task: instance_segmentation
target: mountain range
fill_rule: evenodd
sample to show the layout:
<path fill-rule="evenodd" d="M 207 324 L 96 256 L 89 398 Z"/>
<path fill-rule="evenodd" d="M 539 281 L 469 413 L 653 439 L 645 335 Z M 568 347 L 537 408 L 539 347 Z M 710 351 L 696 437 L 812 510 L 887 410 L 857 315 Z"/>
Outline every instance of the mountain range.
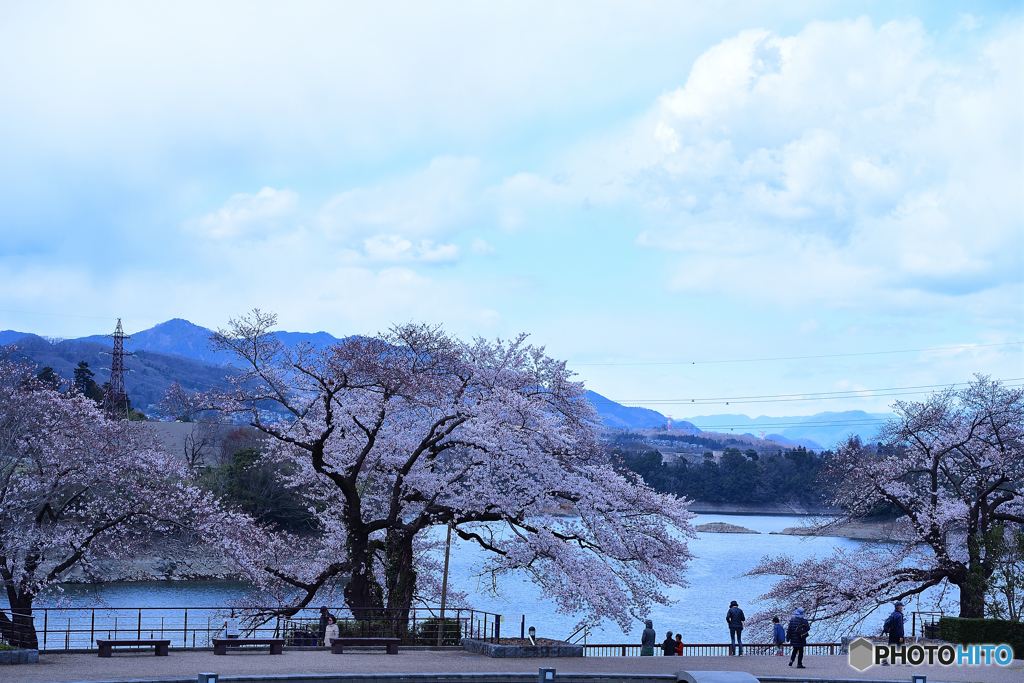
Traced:
<path fill-rule="evenodd" d="M 125 349 L 135 354 L 126 358 L 126 389 L 135 407 L 150 412 L 174 380 L 193 391 L 226 385 L 225 378 L 234 372 L 226 355 L 212 350 L 208 340 L 213 331 L 177 317 L 132 335 L 125 342 Z M 745 433 L 753 436 L 766 431 L 765 437 L 784 444 L 801 445 L 816 449 L 833 446 L 853 433 L 868 441 L 872 440 L 877 429 L 891 414 L 846 411 L 818 413 L 810 416 L 752 418 L 739 414 L 705 415 L 671 421 L 673 430 L 694 434 L 702 432 Z M 110 339 L 105 335 L 96 335 L 70 340 L 47 339 L 31 333 L 0 330 L 0 347 L 16 344 L 19 348 L 16 355 L 41 367 L 50 366 L 63 377 L 71 379 L 78 361 L 86 360 L 100 384 L 108 379 Z M 670 418 L 652 409 L 622 405 L 589 390 L 586 397 L 595 407 L 605 426 L 614 429 L 647 430 L 666 427 Z M 288 347 L 305 342 L 322 349 L 340 340 L 325 332 L 308 333 L 279 331 L 275 335 Z"/>

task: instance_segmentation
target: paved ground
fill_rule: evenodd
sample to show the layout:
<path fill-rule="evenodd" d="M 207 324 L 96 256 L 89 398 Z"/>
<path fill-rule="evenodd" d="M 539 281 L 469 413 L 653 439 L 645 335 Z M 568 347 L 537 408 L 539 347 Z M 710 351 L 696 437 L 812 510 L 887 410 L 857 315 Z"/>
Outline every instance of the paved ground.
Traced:
<path fill-rule="evenodd" d="M 1024 680 L 1024 661 L 1016 659 L 1010 667 L 873 667 L 861 674 L 848 665 L 845 657 L 809 657 L 805 659 L 806 671 L 787 667 L 787 657 L 654 657 L 650 658 L 624 657 L 566 659 L 493 659 L 463 652 L 405 651 L 396 656 L 365 652 L 332 655 L 327 651 L 287 651 L 282 656 L 271 656 L 266 652 L 232 652 L 224 656 L 214 656 L 212 651 L 172 651 L 168 657 L 156 657 L 150 654 L 115 651 L 113 658 L 101 659 L 95 654 L 43 654 L 38 665 L 3 666 L 0 672 L 2 683 L 44 683 L 64 681 L 133 680 L 180 677 L 195 678 L 198 672 L 216 672 L 222 676 L 312 673 L 405 673 L 536 672 L 539 666 L 553 666 L 563 672 L 672 674 L 680 670 L 744 670 L 754 675 L 824 677 L 869 680 L 892 680 L 909 681 L 911 672 L 926 675 L 929 682 L 1020 683 Z"/>

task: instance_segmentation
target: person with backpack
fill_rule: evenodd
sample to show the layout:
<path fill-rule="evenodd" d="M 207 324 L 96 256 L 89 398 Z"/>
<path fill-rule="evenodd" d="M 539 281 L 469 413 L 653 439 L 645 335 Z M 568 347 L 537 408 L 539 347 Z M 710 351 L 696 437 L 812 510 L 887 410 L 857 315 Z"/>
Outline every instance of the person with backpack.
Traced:
<path fill-rule="evenodd" d="M 739 607 L 737 601 L 733 600 L 730 604 L 730 608 L 727 613 L 726 619 L 730 632 L 730 656 L 735 653 L 739 656 L 743 656 L 743 652 L 742 633 L 745 616 L 743 612 Z"/>
<path fill-rule="evenodd" d="M 896 645 L 902 646 L 904 643 L 904 616 L 902 612 L 904 606 L 901 601 L 897 601 L 894 605 L 894 610 L 885 621 L 883 625 L 882 634 L 888 636 L 888 644 L 890 648 Z M 889 666 L 888 659 L 882 661 L 883 666 Z"/>
<path fill-rule="evenodd" d="M 787 640 L 791 643 L 793 649 L 790 661 L 788 666 L 793 666 L 794 661 L 798 662 L 796 668 L 805 668 L 802 662 L 807 637 L 809 633 L 810 625 L 808 621 L 805 617 L 805 610 L 798 606 L 788 624 L 786 635 Z"/>
<path fill-rule="evenodd" d="M 776 656 L 783 656 L 786 633 L 784 628 L 781 624 L 778 616 L 773 616 L 773 638 L 776 650 Z"/>

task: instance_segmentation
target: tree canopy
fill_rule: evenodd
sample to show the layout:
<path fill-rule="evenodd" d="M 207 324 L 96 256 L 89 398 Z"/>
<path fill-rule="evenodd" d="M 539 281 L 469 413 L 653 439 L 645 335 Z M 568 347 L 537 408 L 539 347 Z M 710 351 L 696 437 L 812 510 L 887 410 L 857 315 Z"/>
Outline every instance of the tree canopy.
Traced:
<path fill-rule="evenodd" d="M 960 617 L 982 617 L 985 613 L 985 595 L 1007 551 L 1003 541 L 1024 523 L 1024 391 L 981 376 L 961 391 L 945 390 L 922 402 L 896 402 L 897 418 L 883 425 L 877 447 L 866 446 L 854 437 L 840 449 L 824 474 L 833 484 L 832 502 L 846 513 L 824 527 L 864 518 L 882 504 L 898 511 L 897 537 L 912 542 L 880 543 L 851 552 L 837 551 L 831 557 L 796 561 L 789 557 L 767 557 L 749 574 L 782 576 L 765 598 L 774 612 L 802 605 L 812 618 L 833 622 L 860 620 L 886 602 L 904 600 L 935 587 L 935 600 L 942 601 L 952 587 L 958 591 Z"/>
<path fill-rule="evenodd" d="M 11 610 L 0 612 L 0 633 L 7 642 L 35 648 L 36 638 L 32 617 L 33 600 L 78 565 L 87 568 L 98 555 L 125 555 L 154 532 L 172 530 L 193 520 L 197 527 L 231 517 L 221 512 L 210 496 L 189 482 L 189 470 L 147 441 L 134 423 L 110 420 L 93 401 L 74 390 L 62 392 L 32 375 L 32 368 L 0 356 L 0 576 Z"/>
<path fill-rule="evenodd" d="M 525 572 L 566 612 L 583 612 L 586 618 L 610 617 L 627 629 L 653 602 L 667 603 L 666 585 L 684 585 L 683 571 L 690 556 L 685 540 L 692 535 L 686 503 L 614 471 L 598 445 L 594 411 L 564 365 L 524 339 L 463 342 L 434 327 L 409 324 L 375 337 L 351 337 L 324 349 L 283 346 L 271 332 L 276 317 L 256 311 L 215 335 L 215 347 L 232 353 L 242 371 L 232 381 L 234 389 L 192 397 L 193 407 L 247 415 L 250 424 L 273 438 L 273 455 L 295 467 L 289 480 L 304 496 L 322 534 L 304 541 L 303 558 L 253 549 L 249 564 L 254 580 L 300 590 L 302 607 L 339 577 L 346 577 L 345 601 L 357 616 L 372 615 L 380 607 L 407 611 L 415 598 L 427 596 L 435 580 L 417 581 L 426 561 L 418 547 L 429 527 L 450 525 L 458 536 L 490 552 L 483 573 Z M 264 549 L 281 547 L 280 534 L 257 544 Z M 179 414 L 184 397 L 172 397 Z"/>

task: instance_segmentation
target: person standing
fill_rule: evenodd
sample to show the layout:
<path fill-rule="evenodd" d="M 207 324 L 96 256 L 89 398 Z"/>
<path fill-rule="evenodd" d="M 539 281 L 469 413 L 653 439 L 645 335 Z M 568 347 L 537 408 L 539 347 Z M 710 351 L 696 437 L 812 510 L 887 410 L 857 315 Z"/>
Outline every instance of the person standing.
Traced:
<path fill-rule="evenodd" d="M 653 628 L 653 622 L 648 618 L 645 622 L 646 627 L 642 633 L 641 652 L 641 656 L 653 656 L 654 652 L 654 647 L 656 643 L 656 633 Z"/>
<path fill-rule="evenodd" d="M 326 626 L 324 640 L 324 645 L 328 646 L 332 645 L 331 638 L 339 638 L 339 628 L 336 619 L 333 615 L 328 615 L 328 622 Z"/>
<path fill-rule="evenodd" d="M 805 610 L 798 606 L 788 624 L 786 635 L 787 640 L 791 643 L 793 650 L 789 664 L 792 667 L 795 660 L 797 663 L 797 668 L 805 668 L 802 662 L 807 635 L 809 634 L 810 625 L 808 621 L 805 617 Z"/>
<path fill-rule="evenodd" d="M 680 656 L 684 656 L 684 645 L 681 634 L 676 634 L 675 651 L 675 655 Z"/>
<path fill-rule="evenodd" d="M 664 656 L 675 656 L 675 642 L 673 639 L 673 632 L 667 631 L 666 637 L 661 646 Z"/>
<path fill-rule="evenodd" d="M 894 646 L 902 646 L 904 643 L 904 620 L 903 609 L 904 605 L 901 601 L 897 601 L 894 605 L 894 610 L 884 623 L 882 633 L 888 636 L 888 644 L 891 649 Z M 882 661 L 883 666 L 889 666 L 888 659 Z"/>
<path fill-rule="evenodd" d="M 328 611 L 327 605 L 320 608 L 320 614 L 318 634 L 321 643 L 327 644 L 325 640 L 326 630 L 328 624 L 329 618 L 334 618 L 336 622 L 336 617 Z"/>
<path fill-rule="evenodd" d="M 778 616 L 773 616 L 773 638 L 776 648 L 776 656 L 783 656 L 786 633 L 784 628 L 781 624 Z"/>
<path fill-rule="evenodd" d="M 739 656 L 743 656 L 743 652 L 742 633 L 745 616 L 737 601 L 733 600 L 727 613 L 726 620 L 728 624 L 730 632 L 730 655 L 735 653 Z"/>

